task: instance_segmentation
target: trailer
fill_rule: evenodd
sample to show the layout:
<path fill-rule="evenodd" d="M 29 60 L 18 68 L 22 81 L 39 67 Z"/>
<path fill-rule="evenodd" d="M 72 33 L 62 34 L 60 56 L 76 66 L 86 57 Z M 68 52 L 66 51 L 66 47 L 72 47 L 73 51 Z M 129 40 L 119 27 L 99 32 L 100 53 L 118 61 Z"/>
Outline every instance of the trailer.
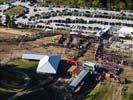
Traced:
<path fill-rule="evenodd" d="M 67 88 L 72 91 L 75 91 L 80 84 L 84 81 L 87 76 L 89 72 L 89 70 L 87 70 L 83 69 L 75 79 L 71 82 Z"/>
<path fill-rule="evenodd" d="M 97 64 L 87 61 L 85 61 L 82 65 L 83 69 L 73 81 L 69 84 L 67 88 L 72 91 L 75 91 L 81 83 L 83 83 L 86 79 L 89 73 L 91 73 L 91 74 L 95 71 L 96 65 Z"/>

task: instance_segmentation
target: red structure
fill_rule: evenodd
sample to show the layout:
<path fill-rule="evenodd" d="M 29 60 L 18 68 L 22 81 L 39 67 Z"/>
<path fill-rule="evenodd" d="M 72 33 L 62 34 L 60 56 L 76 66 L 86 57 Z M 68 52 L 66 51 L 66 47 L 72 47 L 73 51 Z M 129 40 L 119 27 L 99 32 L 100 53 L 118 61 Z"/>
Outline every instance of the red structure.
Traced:
<path fill-rule="evenodd" d="M 71 59 L 64 60 L 67 61 L 65 62 L 72 64 L 72 65 L 67 71 L 69 74 L 73 76 L 77 75 L 80 71 L 80 67 L 78 66 L 79 62 Z"/>
<path fill-rule="evenodd" d="M 80 67 L 79 67 L 75 65 L 74 65 L 70 67 L 67 72 L 71 75 L 73 76 L 77 75 L 80 71 Z"/>
<path fill-rule="evenodd" d="M 79 62 L 71 59 L 64 60 L 68 63 L 70 63 L 74 65 L 78 66 Z"/>

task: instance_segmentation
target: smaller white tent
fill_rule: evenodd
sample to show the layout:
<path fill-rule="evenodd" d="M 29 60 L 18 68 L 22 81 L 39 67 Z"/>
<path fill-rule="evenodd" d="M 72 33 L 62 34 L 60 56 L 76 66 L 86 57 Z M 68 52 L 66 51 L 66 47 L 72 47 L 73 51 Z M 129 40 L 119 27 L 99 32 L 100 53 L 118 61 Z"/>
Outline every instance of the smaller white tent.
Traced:
<path fill-rule="evenodd" d="M 70 32 L 70 35 L 78 35 L 80 33 L 76 32 Z"/>
<path fill-rule="evenodd" d="M 102 31 L 98 31 L 96 35 L 96 36 L 101 37 L 105 32 L 101 30 Z"/>
<path fill-rule="evenodd" d="M 111 30 L 111 26 L 106 26 L 108 27 L 104 28 L 96 33 L 96 36 L 100 37 L 106 33 Z M 109 34 L 110 34 L 110 33 L 109 32 Z"/>
<path fill-rule="evenodd" d="M 122 27 L 121 29 L 116 32 L 119 33 L 119 37 L 121 37 L 126 38 L 124 37 L 129 36 L 133 37 L 132 32 L 133 34 L 133 28 L 127 27 Z"/>

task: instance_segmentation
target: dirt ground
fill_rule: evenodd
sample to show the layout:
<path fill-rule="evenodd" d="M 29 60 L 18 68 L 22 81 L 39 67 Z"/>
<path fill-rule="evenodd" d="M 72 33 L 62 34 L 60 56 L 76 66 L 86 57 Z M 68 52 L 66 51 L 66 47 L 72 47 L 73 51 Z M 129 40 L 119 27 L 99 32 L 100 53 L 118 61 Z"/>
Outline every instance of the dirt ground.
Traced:
<path fill-rule="evenodd" d="M 95 62 L 94 55 L 94 53 L 93 48 L 90 48 L 84 55 L 84 56 L 79 58 L 79 62 L 81 63 L 88 60 L 88 61 Z"/>
<path fill-rule="evenodd" d="M 54 46 L 54 43 L 55 45 L 58 41 L 60 37 L 60 35 L 56 35 L 58 36 L 49 37 L 45 37 L 40 39 L 38 39 L 35 41 L 26 42 L 22 42 L 15 44 L 4 43 L 0 43 L 0 60 L 2 60 L 6 55 L 14 53 L 14 54 L 17 53 L 22 53 L 20 54 L 28 52 L 29 53 L 37 53 L 47 55 L 55 54 L 59 54 L 63 57 L 61 58 L 71 58 L 73 55 L 74 54 L 78 51 L 74 50 L 67 50 L 66 48 L 58 46 Z M 1 38 L 5 35 L 3 33 L 0 38 Z M 9 38 L 9 39 L 13 37 L 7 37 L 5 38 Z"/>
<path fill-rule="evenodd" d="M 0 60 L 2 60 L 4 56 L 5 58 L 7 54 L 9 54 L 14 53 L 12 54 L 21 53 L 19 54 L 28 53 L 37 53 L 46 55 L 57 54 L 61 55 L 63 57 L 61 58 L 68 59 L 72 59 L 75 55 L 76 53 L 77 55 L 78 50 L 74 49 L 69 49 L 64 47 L 58 46 L 55 45 L 58 44 L 58 41 L 61 36 L 62 35 L 55 35 L 57 36 L 47 37 L 43 37 L 45 38 L 38 39 L 34 41 L 25 42 L 21 42 L 16 44 L 2 43 L 0 43 Z M 87 60 L 94 61 L 93 50 L 93 48 L 89 48 L 87 52 L 83 55 L 85 56 L 79 58 L 79 62 L 82 63 L 82 62 Z M 10 34 L 13 33 L 13 30 L 11 29 L 11 33 L 6 33 L 7 32 L 9 32 L 10 28 L 9 30 L 6 30 L 6 31 L 3 35 L 1 32 L 0 37 L 1 38 L 3 38 L 4 37 L 7 39 L 13 38 L 14 37 L 18 35 L 16 34 Z M 0 28 L 0 32 L 4 31 L 5 29 Z M 5 37 L 5 35 L 6 34 L 8 35 Z M 19 30 L 15 30 L 16 32 Z M 21 30 L 20 33 L 21 35 Z"/>
<path fill-rule="evenodd" d="M 20 32 L 20 30 L 8 28 L 0 28 L 0 33 L 5 33 L 9 34 L 10 32 L 10 34 L 21 35 L 29 34 L 29 35 L 33 33 L 31 32 L 27 31 L 29 32 L 22 30 Z"/>
<path fill-rule="evenodd" d="M 4 32 L 0 32 L 0 39 L 10 39 L 16 37 L 17 35 L 12 34 Z"/>
<path fill-rule="evenodd" d="M 21 47 L 23 48 L 27 47 L 25 46 L 28 45 L 27 50 L 33 53 L 38 53 L 46 55 L 57 54 L 61 55 L 63 59 L 64 58 L 68 58 L 72 59 L 70 58 L 74 56 L 74 54 L 78 51 L 76 50 L 70 49 L 66 49 L 66 48 L 59 46 L 54 45 L 57 44 L 59 39 L 61 35 L 56 35 L 58 36 L 49 37 L 45 37 L 32 42 L 32 43 L 30 42 L 22 43 Z"/>

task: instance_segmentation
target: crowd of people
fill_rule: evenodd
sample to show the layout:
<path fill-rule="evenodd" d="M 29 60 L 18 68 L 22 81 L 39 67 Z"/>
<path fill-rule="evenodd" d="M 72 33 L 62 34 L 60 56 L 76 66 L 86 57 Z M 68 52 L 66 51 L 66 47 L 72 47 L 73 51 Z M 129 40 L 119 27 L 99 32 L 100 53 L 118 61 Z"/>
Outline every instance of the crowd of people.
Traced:
<path fill-rule="evenodd" d="M 133 66 L 133 62 L 131 61 L 129 61 L 125 59 L 124 58 L 122 55 L 122 53 L 107 53 L 103 47 L 104 46 L 99 46 L 96 53 L 95 52 L 95 57 L 96 61 L 102 61 L 109 64 L 109 63 L 112 65 L 109 65 L 113 67 L 117 65 L 131 66 L 132 67 Z"/>

